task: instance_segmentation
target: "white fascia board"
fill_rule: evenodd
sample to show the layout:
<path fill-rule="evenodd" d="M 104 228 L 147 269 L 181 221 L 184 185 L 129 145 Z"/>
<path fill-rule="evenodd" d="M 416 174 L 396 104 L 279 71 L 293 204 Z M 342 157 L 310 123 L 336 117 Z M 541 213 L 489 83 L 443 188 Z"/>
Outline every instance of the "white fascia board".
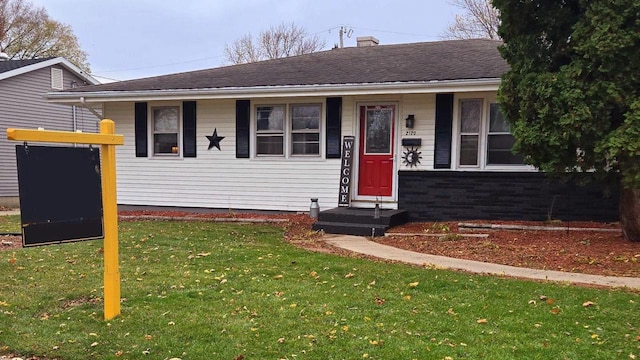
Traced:
<path fill-rule="evenodd" d="M 52 59 L 25 66 L 6 72 L 0 73 L 0 80 L 9 78 L 30 72 L 41 69 L 51 66 L 62 65 L 77 76 L 82 78 L 86 80 L 89 84 L 94 85 L 100 84 L 100 82 L 64 58 L 62 57 L 57 57 Z"/>
<path fill-rule="evenodd" d="M 500 78 L 483 79 L 444 81 L 383 83 L 367 84 L 309 85 L 291 86 L 270 86 L 246 88 L 196 89 L 171 90 L 129 91 L 80 92 L 66 92 L 62 91 L 47 93 L 46 97 L 50 102 L 74 104 L 86 102 L 96 103 L 132 101 L 185 100 L 253 98 L 328 96 L 375 95 L 457 92 L 497 91 L 500 83 Z"/>

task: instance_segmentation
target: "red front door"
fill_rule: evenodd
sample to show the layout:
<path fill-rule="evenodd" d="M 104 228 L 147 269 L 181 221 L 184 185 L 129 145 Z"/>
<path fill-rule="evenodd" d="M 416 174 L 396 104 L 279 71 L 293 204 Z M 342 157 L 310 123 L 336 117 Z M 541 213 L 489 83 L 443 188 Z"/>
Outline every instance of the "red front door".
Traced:
<path fill-rule="evenodd" d="M 360 106 L 360 136 L 358 184 L 358 194 L 364 196 L 376 196 L 385 197 L 392 196 L 393 183 L 394 135 L 395 105 Z"/>

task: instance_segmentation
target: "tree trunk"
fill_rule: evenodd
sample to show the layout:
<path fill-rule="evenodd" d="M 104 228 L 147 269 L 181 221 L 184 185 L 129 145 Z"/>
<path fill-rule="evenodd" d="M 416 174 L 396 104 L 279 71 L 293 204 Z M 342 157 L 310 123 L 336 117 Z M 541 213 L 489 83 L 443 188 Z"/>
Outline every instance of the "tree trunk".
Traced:
<path fill-rule="evenodd" d="M 625 239 L 635 242 L 640 242 L 640 188 L 631 189 L 627 188 L 623 188 L 621 192 L 620 205 L 620 222 Z"/>

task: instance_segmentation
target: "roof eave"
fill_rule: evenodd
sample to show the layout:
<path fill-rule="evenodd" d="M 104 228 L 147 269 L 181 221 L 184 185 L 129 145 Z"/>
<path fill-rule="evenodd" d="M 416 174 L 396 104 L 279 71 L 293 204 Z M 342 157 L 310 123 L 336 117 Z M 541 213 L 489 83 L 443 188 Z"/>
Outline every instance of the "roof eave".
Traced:
<path fill-rule="evenodd" d="M 326 96 L 372 95 L 391 94 L 488 91 L 496 91 L 500 83 L 500 78 L 484 78 L 482 79 L 471 79 L 455 80 L 382 83 L 348 84 L 299 85 L 283 86 L 237 87 L 198 89 L 151 90 L 135 91 L 114 91 L 50 92 L 46 96 L 50 102 L 75 104 L 86 102 L 99 103 L 108 102 L 141 101 L 178 100 L 188 99 L 193 100 L 217 99 L 291 97 Z"/>
<path fill-rule="evenodd" d="M 100 84 L 100 81 L 99 81 L 76 66 L 64 58 L 62 57 L 57 57 L 51 59 L 39 62 L 34 64 L 28 65 L 9 71 L 0 74 L 0 80 L 6 79 L 30 72 L 51 66 L 62 65 L 77 76 L 86 80 L 89 84 L 94 85 Z"/>

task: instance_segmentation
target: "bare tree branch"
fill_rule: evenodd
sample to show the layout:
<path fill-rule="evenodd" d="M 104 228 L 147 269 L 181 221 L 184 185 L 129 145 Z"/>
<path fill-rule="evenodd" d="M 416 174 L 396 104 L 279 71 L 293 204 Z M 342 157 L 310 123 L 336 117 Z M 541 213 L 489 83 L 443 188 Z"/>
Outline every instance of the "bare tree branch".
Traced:
<path fill-rule="evenodd" d="M 325 46 L 325 42 L 316 36 L 308 36 L 303 28 L 293 23 L 283 23 L 261 32 L 255 39 L 249 34 L 243 36 L 235 41 L 230 45 L 225 45 L 225 60 L 233 64 L 237 64 L 246 63 L 269 59 L 274 59 L 310 53 L 320 50 Z"/>
<path fill-rule="evenodd" d="M 70 26 L 56 21 L 50 18 L 44 7 L 34 7 L 32 3 L 24 0 L 0 0 L 0 51 L 7 53 L 11 59 L 24 59 L 62 56 L 89 73 L 89 64 L 87 60 L 87 55 L 80 47 L 78 40 Z"/>
<path fill-rule="evenodd" d="M 499 18 L 499 13 L 497 9 L 493 7 L 490 0 L 450 0 L 451 4 L 462 9 L 464 14 L 455 16 L 454 23 L 449 26 L 443 35 L 444 38 L 453 39 L 466 39 L 475 38 L 498 39 L 500 38 L 497 32 L 500 21 Z"/>

